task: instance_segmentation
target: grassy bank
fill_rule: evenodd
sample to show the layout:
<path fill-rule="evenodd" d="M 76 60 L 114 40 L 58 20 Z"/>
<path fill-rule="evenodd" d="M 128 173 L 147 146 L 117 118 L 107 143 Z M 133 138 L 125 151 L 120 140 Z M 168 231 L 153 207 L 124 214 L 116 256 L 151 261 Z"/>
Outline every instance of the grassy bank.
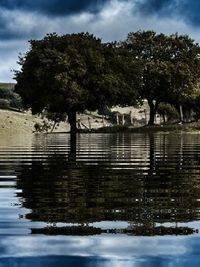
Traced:
<path fill-rule="evenodd" d="M 10 110 L 4 110 L 0 109 L 0 134 L 13 134 L 18 133 L 23 135 L 24 134 L 32 134 L 35 130 L 34 124 L 38 123 L 42 123 L 43 121 L 44 120 L 37 116 L 34 116 L 30 113 L 26 113 Z M 60 132 L 69 130 L 69 127 L 65 124 L 67 123 L 60 123 L 60 126 L 54 131 L 56 132 Z"/>
<path fill-rule="evenodd" d="M 99 119 L 96 123 L 96 117 L 94 118 L 90 115 L 91 120 L 91 124 L 94 128 L 90 130 L 86 128 L 78 131 L 84 133 L 111 133 L 130 132 L 134 133 L 153 132 L 182 132 L 180 131 L 189 132 L 200 132 L 200 122 L 195 122 L 180 124 L 169 124 L 161 126 L 156 125 L 154 126 L 145 126 L 134 128 L 136 127 L 120 126 L 114 126 L 107 122 L 106 121 L 107 127 L 100 127 L 104 124 Z M 18 132 L 22 134 L 26 133 L 31 134 L 35 131 L 34 125 L 37 123 L 42 123 L 42 119 L 36 116 L 34 116 L 29 113 L 25 113 L 8 110 L 0 110 L 0 133 L 14 133 Z M 53 132 L 69 132 L 70 128 L 66 122 L 62 122 Z M 83 114 L 78 115 L 86 126 L 88 122 L 88 115 Z"/>
<path fill-rule="evenodd" d="M 146 132 L 179 132 L 183 131 L 187 132 L 196 131 L 200 131 L 200 122 L 190 122 L 192 123 L 174 124 L 161 125 L 145 126 L 135 128 L 126 126 L 117 126 L 103 127 L 98 129 L 94 129 L 88 130 L 89 129 L 80 130 L 80 132 L 85 133 L 89 133 L 87 132 L 94 133 L 108 133 L 127 132 L 137 133 Z"/>

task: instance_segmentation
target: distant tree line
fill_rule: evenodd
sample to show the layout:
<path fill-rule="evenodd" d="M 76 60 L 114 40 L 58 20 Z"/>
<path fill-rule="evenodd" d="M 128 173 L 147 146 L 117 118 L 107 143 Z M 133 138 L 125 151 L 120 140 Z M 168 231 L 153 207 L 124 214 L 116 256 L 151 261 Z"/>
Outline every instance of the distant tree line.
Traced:
<path fill-rule="evenodd" d="M 140 31 L 129 33 L 127 39 L 120 42 L 104 43 L 98 38 L 88 33 L 70 34 L 59 36 L 55 33 L 46 35 L 42 40 L 31 40 L 29 51 L 18 60 L 22 70 L 15 72 L 16 85 L 15 90 L 21 97 L 24 108 L 31 108 L 33 113 L 57 114 L 56 119 L 63 118 L 63 114 L 67 114 L 71 128 L 71 132 L 76 132 L 76 113 L 87 109 L 91 111 L 117 105 L 126 106 L 141 104 L 143 100 L 147 99 L 150 110 L 149 126 L 154 124 L 156 112 L 163 112 L 177 110 L 182 122 L 184 113 L 193 110 L 198 118 L 200 114 L 200 47 L 189 36 L 175 34 L 168 36 L 164 34 L 158 34 L 153 31 Z"/>

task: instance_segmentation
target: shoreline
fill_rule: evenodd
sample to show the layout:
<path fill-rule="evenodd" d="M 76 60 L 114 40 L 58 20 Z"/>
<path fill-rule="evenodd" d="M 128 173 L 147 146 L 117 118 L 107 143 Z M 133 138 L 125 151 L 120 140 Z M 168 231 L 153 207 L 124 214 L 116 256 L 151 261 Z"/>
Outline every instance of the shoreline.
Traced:
<path fill-rule="evenodd" d="M 95 125 L 95 120 L 91 117 L 94 121 L 91 125 L 95 127 L 98 124 L 99 128 L 83 129 L 77 129 L 77 133 L 146 133 L 163 132 L 167 133 L 184 132 L 191 132 L 200 133 L 200 121 L 180 124 L 178 123 L 158 125 L 148 126 L 149 125 L 135 127 L 131 126 L 113 125 L 107 120 L 106 125 L 107 126 L 101 127 L 102 123 L 97 122 Z M 43 119 L 33 115 L 29 113 L 23 113 L 11 110 L 4 110 L 0 109 L 0 134 L 26 134 L 30 135 L 37 134 L 34 130 L 34 124 L 43 121 Z M 63 134 L 70 133 L 70 129 L 69 124 L 65 122 L 61 122 L 59 126 L 52 133 L 48 132 L 44 132 L 44 134 L 54 134 L 58 133 Z M 81 115 L 84 120 L 85 124 L 87 123 L 88 115 L 84 114 L 86 115 Z"/>
<path fill-rule="evenodd" d="M 78 130 L 78 133 L 145 133 L 164 132 L 168 132 L 172 133 L 177 132 L 196 132 L 196 133 L 200 132 L 200 122 L 189 122 L 191 123 L 175 124 L 171 124 L 146 126 L 137 127 L 123 126 L 113 126 L 103 127 L 96 129 L 90 129 L 92 130 L 84 129 Z"/>

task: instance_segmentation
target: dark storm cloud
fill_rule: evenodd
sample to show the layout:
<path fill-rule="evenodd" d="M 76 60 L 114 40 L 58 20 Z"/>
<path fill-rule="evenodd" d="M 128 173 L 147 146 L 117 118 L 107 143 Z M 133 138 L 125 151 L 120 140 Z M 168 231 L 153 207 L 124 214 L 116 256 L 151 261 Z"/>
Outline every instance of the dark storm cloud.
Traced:
<path fill-rule="evenodd" d="M 10 25 L 10 21 L 8 17 L 4 16 L 1 12 L 0 14 L 0 39 L 1 41 L 5 40 L 18 39 L 23 38 L 23 35 L 21 35 L 21 31 L 19 28 L 17 32 L 15 29 L 16 28 Z"/>
<path fill-rule="evenodd" d="M 190 0 L 186 1 L 185 2 L 185 3 L 182 9 L 181 8 L 182 13 L 184 11 L 186 17 L 191 21 L 194 26 L 200 26 L 200 1 L 198 0 L 194 0 L 188 1 Z"/>
<path fill-rule="evenodd" d="M 168 12 L 175 3 L 177 1 L 173 0 L 138 0 L 136 5 L 139 11 L 144 14 L 146 15 L 154 13 L 159 13 L 157 14 L 165 13 L 167 14 Z"/>
<path fill-rule="evenodd" d="M 136 6 L 140 14 L 145 15 L 154 15 L 152 14 L 162 17 L 176 17 L 180 19 L 184 20 L 188 23 L 192 24 L 194 26 L 200 26 L 200 1 L 198 0 L 138 0 Z"/>
<path fill-rule="evenodd" d="M 200 0 L 114 0 L 116 1 L 110 0 L 0 0 L 0 40 L 20 39 L 25 38 L 30 39 L 41 35 L 40 33 L 50 30 L 43 25 L 40 25 L 43 18 L 57 19 L 66 18 L 66 25 L 70 20 L 69 15 L 77 15 L 77 19 L 80 13 L 91 13 L 95 14 L 106 8 L 106 4 L 116 2 L 116 5 L 124 4 L 128 3 L 131 11 L 132 9 L 132 19 L 135 15 L 139 18 L 150 17 L 153 15 L 159 17 L 158 22 L 166 18 L 173 18 L 181 20 L 193 26 L 200 26 Z M 26 25 L 18 20 L 17 16 L 24 16 L 21 14 L 31 14 L 35 17 L 40 16 L 36 24 L 31 27 L 32 22 L 29 23 L 26 19 Z M 126 10 L 124 10 L 124 16 L 126 16 Z M 9 17 L 12 12 L 12 18 Z M 15 28 L 17 24 L 18 28 Z M 112 13 L 110 15 L 112 18 Z"/>
<path fill-rule="evenodd" d="M 27 39 L 40 37 L 42 32 L 43 33 L 49 30 L 45 30 L 45 25 L 41 25 L 41 20 L 48 17 L 52 19 L 57 18 L 69 17 L 71 15 L 78 15 L 83 12 L 87 12 L 95 14 L 101 11 L 105 5 L 105 4 L 110 2 L 112 0 L 29 0 L 0 0 L 0 41 L 22 39 Z M 34 18 L 39 15 L 37 24 L 30 26 L 32 24 L 32 21 L 25 20 L 25 22 L 19 20 L 19 16 L 22 17 L 26 14 L 32 14 Z M 119 0 L 122 1 L 127 1 L 125 0 Z"/>
<path fill-rule="evenodd" d="M 60 35 L 68 33 L 87 31 L 96 35 L 105 41 L 122 40 L 126 37 L 127 33 L 132 31 L 152 29 L 157 32 L 162 32 L 169 34 L 176 32 L 183 34 L 188 34 L 195 40 L 200 41 L 199 31 L 200 23 L 200 0 L 0 0 L 0 56 L 3 62 L 0 66 L 0 81 L 12 81 L 13 74 L 9 69 L 18 69 L 17 61 L 19 52 L 25 53 L 29 47 L 28 40 L 33 39 L 40 39 L 47 33 L 56 32 Z"/>
<path fill-rule="evenodd" d="M 27 20 L 26 16 L 22 17 L 19 17 L 23 15 L 21 13 L 20 15 L 15 12 L 8 14 L 10 13 L 3 12 L 0 8 L 0 42 L 3 41 L 22 40 L 28 38 L 29 40 L 31 35 L 31 38 L 37 37 L 39 32 L 39 29 L 37 29 L 29 23 L 28 23 L 24 20 Z"/>
<path fill-rule="evenodd" d="M 3 8 L 9 10 L 23 10 L 33 12 L 31 11 L 36 11 L 36 12 L 48 15 L 55 16 L 69 15 L 70 14 L 79 13 L 83 11 L 88 11 L 95 12 L 99 11 L 106 2 L 110 2 L 107 0 L 1 0 L 0 3 L 0 8 Z"/>

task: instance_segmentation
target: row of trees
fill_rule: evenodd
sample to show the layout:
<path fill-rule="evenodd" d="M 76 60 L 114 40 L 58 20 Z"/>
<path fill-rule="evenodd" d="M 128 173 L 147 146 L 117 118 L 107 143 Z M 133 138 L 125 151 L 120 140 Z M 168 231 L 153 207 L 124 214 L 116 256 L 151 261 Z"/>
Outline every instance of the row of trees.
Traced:
<path fill-rule="evenodd" d="M 101 40 L 88 33 L 70 34 L 59 36 L 56 34 L 48 34 L 41 40 L 30 40 L 30 49 L 24 56 L 20 57 L 19 62 L 21 66 L 21 70 L 15 72 L 15 78 L 17 82 L 15 90 L 22 98 L 24 107 L 31 108 L 33 113 L 40 113 L 44 112 L 56 115 L 57 120 L 63 118 L 63 114 L 67 114 L 69 122 L 71 126 L 71 132 L 76 132 L 76 113 L 86 110 L 93 110 L 102 109 L 107 106 L 120 105 L 124 106 L 142 103 L 142 99 L 147 99 L 150 110 L 150 115 L 149 124 L 154 124 L 154 119 L 158 106 L 161 102 L 168 103 L 179 109 L 182 120 L 183 107 L 190 109 L 196 105 L 200 98 L 200 47 L 189 37 L 176 34 L 168 36 L 163 34 L 157 34 L 152 31 L 140 31 L 129 33 L 126 41 L 110 43 L 102 43 Z"/>

